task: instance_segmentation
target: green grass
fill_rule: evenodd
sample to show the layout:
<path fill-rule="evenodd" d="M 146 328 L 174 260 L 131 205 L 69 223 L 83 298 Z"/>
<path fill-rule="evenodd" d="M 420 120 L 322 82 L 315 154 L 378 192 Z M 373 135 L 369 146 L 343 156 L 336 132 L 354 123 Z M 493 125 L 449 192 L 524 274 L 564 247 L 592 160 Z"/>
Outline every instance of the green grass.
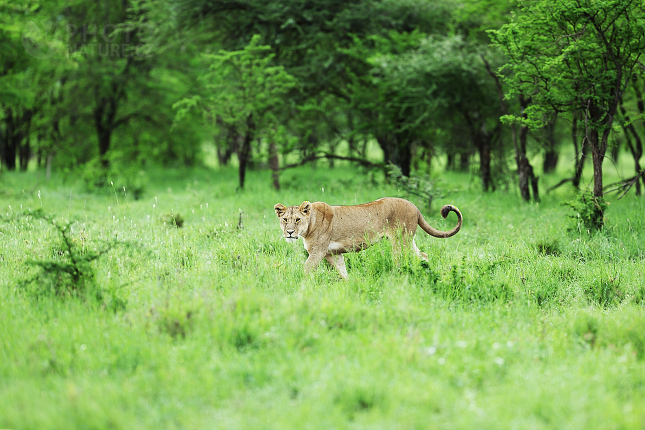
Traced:
<path fill-rule="evenodd" d="M 30 429 L 61 428 L 105 429 L 170 428 L 285 429 L 403 428 L 642 429 L 645 424 L 645 201 L 632 195 L 610 204 L 605 231 L 598 234 L 566 230 L 572 225 L 560 200 L 574 198 L 565 187 L 537 204 L 524 204 L 514 191 L 482 194 L 469 175 L 447 174 L 456 191 L 430 211 L 417 201 L 430 224 L 446 230 L 457 222 L 453 214 L 444 222 L 437 211 L 443 203 L 454 203 L 464 213 L 464 227 L 457 236 L 442 241 L 418 232 L 416 243 L 431 259 L 426 265 L 407 255 L 396 265 L 387 242 L 346 258 L 350 280 L 344 283 L 326 264 L 308 278 L 302 272 L 305 255 L 301 244 L 284 242 L 272 205 L 321 200 L 334 204 L 352 204 L 400 194 L 377 175 L 370 178 L 344 166 L 331 171 L 320 164 L 316 170 L 300 169 L 282 174 L 283 192 L 271 190 L 268 172 L 250 172 L 246 191 L 237 194 L 235 170 L 150 170 L 147 190 L 140 201 L 131 199 L 118 183 L 104 193 L 87 194 L 74 179 L 55 176 L 47 184 L 41 172 L 2 174 L 0 199 L 0 428 Z M 90 264 L 92 275 L 84 289 L 60 296 L 39 287 L 66 280 L 61 276 L 46 280 L 29 260 L 67 262 L 61 235 L 47 220 L 32 216 L 38 208 L 61 224 L 71 223 L 70 240 L 80 258 L 110 242 L 118 245 Z M 184 221 L 181 229 L 170 225 L 178 213 Z M 23 286 L 31 276 L 39 280 Z"/>

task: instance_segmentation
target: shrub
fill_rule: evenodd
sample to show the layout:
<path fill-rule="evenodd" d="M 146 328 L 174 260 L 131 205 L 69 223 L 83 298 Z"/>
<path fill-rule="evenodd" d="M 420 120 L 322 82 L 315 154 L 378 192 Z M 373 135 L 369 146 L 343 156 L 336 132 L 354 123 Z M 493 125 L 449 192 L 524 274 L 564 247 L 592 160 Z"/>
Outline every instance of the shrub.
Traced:
<path fill-rule="evenodd" d="M 85 164 L 81 172 L 81 177 L 86 191 L 94 193 L 109 192 L 118 190 L 122 190 L 126 196 L 129 195 L 135 200 L 139 200 L 142 196 L 148 184 L 148 179 L 144 172 L 135 165 L 125 163 L 117 156 L 112 156 L 106 168 L 97 157 Z"/>
<path fill-rule="evenodd" d="M 582 192 L 576 200 L 562 203 L 562 205 L 570 207 L 576 214 L 568 216 L 575 221 L 575 225 L 568 230 L 582 232 L 583 229 L 590 232 L 594 232 L 602 229 L 604 224 L 604 213 L 609 204 L 601 197 L 596 197 L 590 192 Z"/>
<path fill-rule="evenodd" d="M 107 253 L 120 242 L 107 242 L 101 247 L 93 249 L 86 245 L 84 237 L 73 238 L 71 230 L 74 222 L 68 221 L 61 221 L 47 215 L 42 211 L 33 212 L 32 217 L 43 219 L 49 222 L 59 233 L 59 241 L 51 244 L 52 258 L 45 260 L 26 260 L 25 264 L 40 269 L 34 277 L 21 281 L 21 286 L 38 298 L 53 296 L 61 298 L 77 297 L 94 299 L 101 303 L 105 308 L 116 311 L 125 309 L 126 301 L 117 295 L 117 290 L 107 289 L 101 289 L 96 282 L 95 272 L 91 264 Z"/>

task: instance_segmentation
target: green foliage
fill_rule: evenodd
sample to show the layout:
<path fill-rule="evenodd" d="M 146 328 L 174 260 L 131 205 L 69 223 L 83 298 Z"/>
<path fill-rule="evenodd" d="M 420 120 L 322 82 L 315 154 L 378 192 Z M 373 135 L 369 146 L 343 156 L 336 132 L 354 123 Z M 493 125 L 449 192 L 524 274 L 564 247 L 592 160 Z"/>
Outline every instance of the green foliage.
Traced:
<path fill-rule="evenodd" d="M 423 144 L 443 138 L 450 149 L 454 147 L 454 125 L 476 132 L 479 128 L 476 124 L 481 121 L 485 124 L 489 121 L 493 124 L 498 122 L 499 112 L 498 104 L 489 102 L 495 98 L 494 83 L 487 74 L 480 57 L 486 50 L 465 40 L 461 36 L 429 35 L 418 32 L 402 33 L 392 31 L 385 35 L 375 35 L 366 40 L 356 37 L 354 45 L 342 51 L 358 61 L 364 58 L 369 65 L 368 73 L 350 75 L 353 108 L 362 114 L 363 127 L 376 137 L 389 159 L 384 161 L 394 162 L 405 171 L 405 161 L 397 159 L 397 152 L 402 152 L 401 158 L 405 159 L 405 147 L 409 151 L 412 144 L 416 142 Z"/>
<path fill-rule="evenodd" d="M 248 119 L 252 117 L 254 122 L 262 132 L 271 127 L 280 113 L 280 101 L 282 96 L 296 85 L 294 78 L 285 71 L 284 67 L 271 65 L 274 54 L 270 53 L 270 46 L 260 45 L 261 36 L 255 35 L 244 49 L 237 51 L 221 51 L 217 54 L 204 54 L 204 60 L 209 70 L 200 78 L 204 86 L 204 94 L 184 99 L 174 105 L 177 110 L 177 120 L 183 119 L 192 108 L 199 107 L 205 118 L 213 127 L 218 120 L 242 128 L 248 127 Z"/>
<path fill-rule="evenodd" d="M 29 291 L 39 298 L 50 295 L 65 298 L 72 297 L 102 299 L 102 295 L 100 289 L 96 283 L 95 274 L 92 263 L 111 250 L 114 244 L 108 243 L 101 249 L 92 249 L 85 244 L 86 238 L 82 232 L 75 239 L 71 235 L 73 222 L 61 222 L 40 212 L 31 215 L 49 222 L 56 229 L 60 236 L 60 241 L 52 249 L 52 259 L 44 260 L 26 260 L 25 264 L 39 268 L 39 273 L 35 276 L 22 282 L 25 287 L 31 286 Z"/>
<path fill-rule="evenodd" d="M 504 303 L 513 299 L 514 293 L 505 283 L 496 281 L 492 276 L 496 264 L 477 264 L 473 266 L 468 264 L 464 259 L 461 263 L 453 265 L 448 278 L 437 284 L 434 291 L 442 298 L 450 302 L 469 305 L 481 305 L 479 304 L 498 302 Z"/>
<path fill-rule="evenodd" d="M 531 97 L 534 104 L 525 111 L 526 118 L 519 116 L 514 119 L 533 127 L 539 127 L 551 117 L 551 113 L 574 110 L 599 110 L 601 115 L 590 112 L 588 126 L 598 130 L 612 126 L 606 115 L 615 113 L 615 92 L 629 83 L 634 66 L 638 63 L 645 44 L 645 14 L 639 3 L 631 0 L 578 0 L 519 2 L 519 8 L 511 23 L 505 25 L 499 30 L 490 30 L 494 44 L 504 50 L 510 61 L 499 70 L 510 87 L 509 96 L 523 93 Z"/>
<path fill-rule="evenodd" d="M 165 306 L 158 308 L 151 308 L 150 315 L 158 327 L 160 332 L 166 333 L 174 339 L 184 339 L 192 327 L 194 310 L 190 308 L 183 303 L 172 303 L 167 299 Z"/>
<path fill-rule="evenodd" d="M 111 161 L 106 168 L 99 158 L 95 158 L 84 164 L 80 174 L 86 191 L 91 192 L 114 194 L 121 194 L 126 201 L 128 197 L 135 200 L 141 199 L 148 184 L 148 179 L 145 173 L 140 167 L 135 164 L 124 162 L 114 151 L 110 153 Z"/>
<path fill-rule="evenodd" d="M 622 301 L 624 294 L 620 285 L 620 278 L 616 277 L 617 278 L 610 277 L 604 278 L 602 277 L 584 288 L 584 292 L 590 302 L 605 308 L 618 304 Z"/>
<path fill-rule="evenodd" d="M 605 211 L 608 207 L 607 201 L 601 197 L 596 197 L 590 192 L 583 192 L 578 194 L 577 199 L 562 203 L 562 205 L 570 207 L 575 213 L 568 216 L 576 222 L 569 230 L 580 232 L 595 232 L 601 230 L 605 224 L 604 215 Z"/>
<path fill-rule="evenodd" d="M 170 226 L 180 228 L 182 227 L 184 223 L 184 219 L 181 215 L 180 213 L 167 213 L 169 214 L 164 214 L 160 216 L 160 221 Z"/>
<path fill-rule="evenodd" d="M 546 256 L 550 255 L 553 256 L 557 256 L 561 254 L 560 246 L 558 241 L 556 238 L 555 240 L 543 241 L 536 244 L 536 250 L 542 255 Z"/>

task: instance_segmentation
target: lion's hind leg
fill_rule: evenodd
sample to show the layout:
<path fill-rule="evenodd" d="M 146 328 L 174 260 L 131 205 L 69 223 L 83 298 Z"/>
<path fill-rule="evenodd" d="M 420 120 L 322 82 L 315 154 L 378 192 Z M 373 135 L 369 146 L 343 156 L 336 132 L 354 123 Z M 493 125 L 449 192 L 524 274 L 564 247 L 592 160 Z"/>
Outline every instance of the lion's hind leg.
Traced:
<path fill-rule="evenodd" d="M 338 254 L 334 255 L 333 254 L 329 254 L 325 256 L 325 258 L 329 264 L 337 270 L 342 278 L 346 280 L 348 279 L 348 276 L 345 263 L 344 258 L 342 254 Z"/>
<path fill-rule="evenodd" d="M 414 231 L 404 227 L 403 228 L 393 229 L 385 234 L 392 244 L 392 249 L 395 259 L 400 259 L 403 253 L 403 251 L 408 249 L 413 251 L 418 258 L 428 261 L 428 257 L 427 254 L 419 250 L 414 240 Z"/>
<path fill-rule="evenodd" d="M 414 238 L 412 238 L 412 246 L 413 250 L 417 256 L 423 260 L 428 261 L 429 261 L 427 254 L 421 251 L 420 250 L 417 246 L 414 240 Z"/>

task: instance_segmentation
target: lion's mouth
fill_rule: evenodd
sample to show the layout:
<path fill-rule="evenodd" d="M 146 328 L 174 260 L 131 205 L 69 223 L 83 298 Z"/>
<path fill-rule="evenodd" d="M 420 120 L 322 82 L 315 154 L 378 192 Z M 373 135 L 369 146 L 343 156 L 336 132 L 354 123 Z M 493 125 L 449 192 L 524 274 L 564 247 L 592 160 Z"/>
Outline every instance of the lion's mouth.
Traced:
<path fill-rule="evenodd" d="M 296 236 L 285 236 L 285 240 L 288 242 L 292 243 L 297 241 L 298 237 Z"/>

